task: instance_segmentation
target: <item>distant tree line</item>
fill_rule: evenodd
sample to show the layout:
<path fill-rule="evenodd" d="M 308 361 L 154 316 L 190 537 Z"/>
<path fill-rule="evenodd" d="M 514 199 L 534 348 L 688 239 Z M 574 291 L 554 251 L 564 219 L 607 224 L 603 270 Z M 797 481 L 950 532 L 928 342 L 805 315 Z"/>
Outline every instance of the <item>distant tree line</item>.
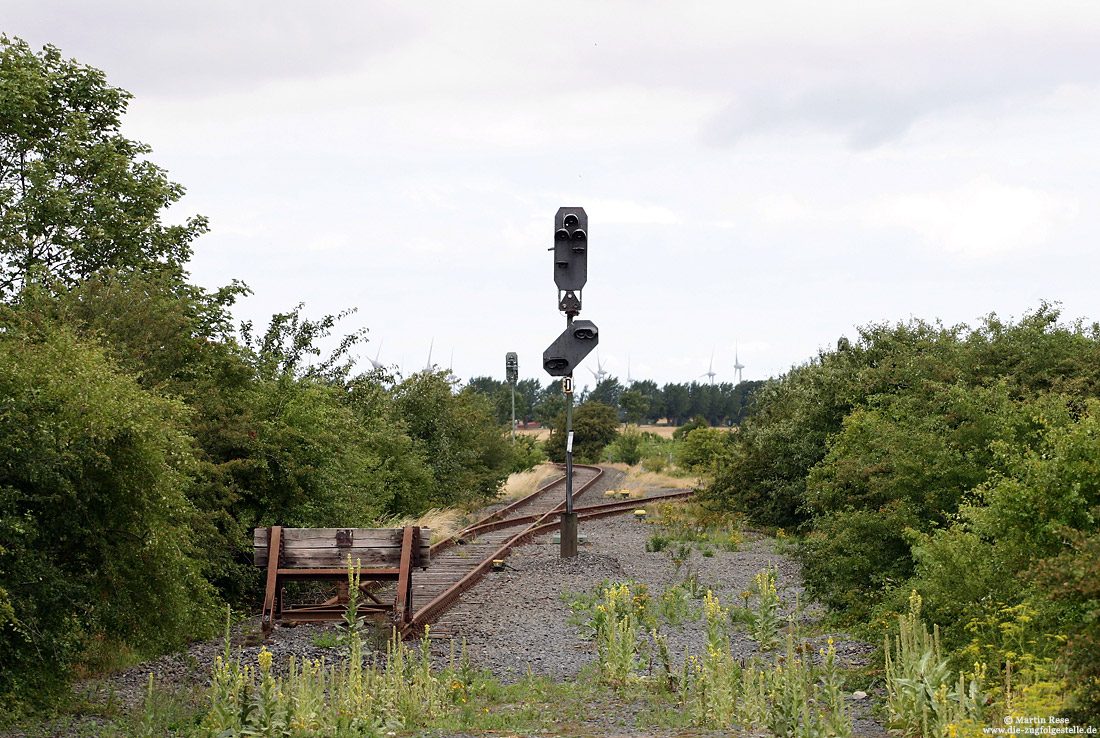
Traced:
<path fill-rule="evenodd" d="M 679 426 L 693 418 L 702 417 L 712 426 L 739 425 L 749 413 L 754 393 L 765 384 L 761 381 L 746 381 L 738 383 L 670 383 L 660 386 L 650 380 L 636 381 L 625 387 L 616 377 L 606 377 L 591 390 L 585 385 L 576 394 L 577 405 L 593 402 L 610 407 L 620 414 L 625 422 L 655 424 L 667 421 L 671 425 Z M 517 422 L 525 424 L 534 422 L 553 427 L 556 418 L 565 411 L 566 402 L 559 380 L 551 380 L 542 386 L 536 379 L 524 379 L 517 383 L 515 391 L 515 410 Z M 483 376 L 471 379 L 463 390 L 484 395 L 491 403 L 499 422 L 506 424 L 510 422 L 512 409 L 512 389 L 508 383 L 499 379 Z"/>

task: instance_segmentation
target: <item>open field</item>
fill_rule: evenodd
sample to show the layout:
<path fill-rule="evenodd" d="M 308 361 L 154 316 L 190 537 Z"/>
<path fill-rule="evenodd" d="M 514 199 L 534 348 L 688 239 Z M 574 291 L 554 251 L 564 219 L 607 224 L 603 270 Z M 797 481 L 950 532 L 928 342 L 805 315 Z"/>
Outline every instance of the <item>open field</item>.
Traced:
<path fill-rule="evenodd" d="M 637 426 L 641 431 L 653 433 L 664 438 L 671 438 L 677 427 L 665 425 L 641 425 Z M 528 429 L 517 428 L 517 434 L 529 435 L 533 435 L 540 441 L 545 441 L 548 437 L 550 433 L 550 429 L 544 427 Z M 626 424 L 621 424 L 620 430 L 627 427 Z"/>

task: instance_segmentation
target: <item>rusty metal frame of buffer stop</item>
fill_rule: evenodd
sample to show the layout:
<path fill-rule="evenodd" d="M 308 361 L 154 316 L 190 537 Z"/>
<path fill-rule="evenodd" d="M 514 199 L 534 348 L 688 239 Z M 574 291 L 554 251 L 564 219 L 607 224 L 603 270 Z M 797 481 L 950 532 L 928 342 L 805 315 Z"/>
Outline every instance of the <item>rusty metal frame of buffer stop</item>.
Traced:
<path fill-rule="evenodd" d="M 277 619 L 300 621 L 330 621 L 344 619 L 348 603 L 350 566 L 358 568 L 360 594 L 363 598 L 358 606 L 361 613 L 388 613 L 400 629 L 412 621 L 412 572 L 414 568 L 427 569 L 430 561 L 430 529 L 412 526 L 390 529 L 285 528 L 281 526 L 254 529 L 254 564 L 267 570 L 266 586 L 261 621 L 262 630 L 269 633 Z M 287 602 L 285 584 L 294 581 L 335 582 L 337 594 L 323 603 L 293 605 Z M 376 595 L 378 583 L 396 582 L 393 599 L 388 601 Z"/>

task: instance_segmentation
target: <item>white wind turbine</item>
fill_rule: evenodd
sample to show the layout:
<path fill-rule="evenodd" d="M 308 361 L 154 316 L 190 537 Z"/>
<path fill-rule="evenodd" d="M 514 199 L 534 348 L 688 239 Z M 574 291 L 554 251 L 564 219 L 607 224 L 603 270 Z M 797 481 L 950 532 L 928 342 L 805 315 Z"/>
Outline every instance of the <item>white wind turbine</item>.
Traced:
<path fill-rule="evenodd" d="M 376 355 L 373 359 L 368 358 L 374 370 L 378 370 L 383 368 L 383 364 L 379 361 L 380 353 L 383 341 L 380 341 Z"/>
<path fill-rule="evenodd" d="M 598 370 L 593 370 L 589 366 L 589 371 L 593 373 L 597 385 L 610 373 L 602 368 L 602 362 L 599 357 L 598 350 L 597 348 L 597 364 Z"/>
<path fill-rule="evenodd" d="M 712 348 L 712 353 L 708 370 L 709 371 L 699 376 L 700 378 L 705 376 L 710 378 L 711 385 L 713 385 L 716 374 L 713 370 L 713 365 L 714 351 Z"/>
<path fill-rule="evenodd" d="M 733 367 L 737 374 L 738 384 L 742 383 L 742 370 L 745 368 L 743 364 L 741 364 L 738 358 L 737 346 L 735 342 L 735 363 Z"/>

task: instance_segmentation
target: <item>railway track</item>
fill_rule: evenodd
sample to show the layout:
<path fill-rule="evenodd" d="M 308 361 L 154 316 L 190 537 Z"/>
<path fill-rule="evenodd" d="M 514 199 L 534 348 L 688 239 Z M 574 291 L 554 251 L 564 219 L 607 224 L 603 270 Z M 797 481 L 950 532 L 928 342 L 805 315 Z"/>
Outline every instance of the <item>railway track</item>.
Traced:
<path fill-rule="evenodd" d="M 560 514 L 565 508 L 565 479 L 564 475 L 527 496 L 499 509 L 448 539 L 439 541 L 431 546 L 431 567 L 414 577 L 412 621 L 404 628 L 403 635 L 410 636 L 423 632 L 424 626 L 433 622 L 454 605 L 462 594 L 477 583 L 491 569 L 493 560 L 506 558 L 512 549 L 560 527 Z M 580 520 L 590 520 L 631 511 L 641 504 L 686 497 L 692 492 L 681 492 L 585 505 L 584 497 L 603 476 L 604 470 L 597 466 L 574 465 L 573 495 L 575 512 Z"/>

